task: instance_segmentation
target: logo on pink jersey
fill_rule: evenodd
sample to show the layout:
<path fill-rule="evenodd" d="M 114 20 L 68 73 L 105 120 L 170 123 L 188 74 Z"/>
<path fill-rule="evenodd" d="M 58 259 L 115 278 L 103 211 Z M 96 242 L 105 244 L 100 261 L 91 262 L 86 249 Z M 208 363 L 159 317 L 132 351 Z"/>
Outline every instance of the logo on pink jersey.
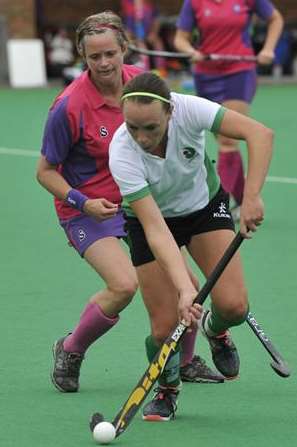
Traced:
<path fill-rule="evenodd" d="M 241 9 L 241 6 L 239 4 L 235 4 L 233 7 L 233 11 L 236 13 L 240 13 Z"/>
<path fill-rule="evenodd" d="M 106 137 L 110 134 L 109 133 L 106 127 L 104 126 L 100 126 L 99 131 L 101 137 Z"/>

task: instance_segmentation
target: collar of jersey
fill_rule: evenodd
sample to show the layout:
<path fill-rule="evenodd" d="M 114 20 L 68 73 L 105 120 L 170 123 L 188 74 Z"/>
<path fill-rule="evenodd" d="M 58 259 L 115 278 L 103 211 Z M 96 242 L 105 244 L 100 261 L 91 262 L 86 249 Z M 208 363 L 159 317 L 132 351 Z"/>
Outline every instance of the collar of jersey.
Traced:
<path fill-rule="evenodd" d="M 97 90 L 95 86 L 91 80 L 89 74 L 90 74 L 89 70 L 86 70 L 84 74 L 85 79 L 84 80 L 87 87 L 87 93 L 89 100 L 91 104 L 94 109 L 98 109 L 103 106 L 108 106 L 105 101 L 105 100 L 98 90 Z M 130 79 L 125 69 L 125 65 L 123 65 L 122 73 L 123 83 L 124 84 Z"/>

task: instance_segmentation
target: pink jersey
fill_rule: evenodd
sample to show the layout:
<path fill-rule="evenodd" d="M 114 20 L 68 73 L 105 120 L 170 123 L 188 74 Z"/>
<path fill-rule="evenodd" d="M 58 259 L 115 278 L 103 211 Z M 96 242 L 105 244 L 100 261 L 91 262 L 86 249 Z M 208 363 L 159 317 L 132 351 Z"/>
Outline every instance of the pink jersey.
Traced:
<path fill-rule="evenodd" d="M 218 54 L 241 55 L 254 55 L 249 32 L 251 18 L 254 13 L 266 21 L 271 17 L 274 8 L 269 0 L 223 0 L 219 2 L 215 0 L 185 0 L 177 23 L 177 27 L 185 31 L 191 32 L 195 29 L 198 29 L 200 38 L 199 51 L 205 54 L 209 54 L 214 53 Z M 229 74 L 244 70 L 248 70 L 255 67 L 255 62 L 238 61 L 234 62 L 210 61 L 203 61 L 196 64 L 196 71 L 200 73 L 215 74 Z"/>
<path fill-rule="evenodd" d="M 85 71 L 82 75 L 71 83 L 56 99 L 49 112 L 43 138 L 42 153 L 49 163 L 56 165 L 59 172 L 72 187 L 79 190 L 90 198 L 105 198 L 117 204 L 121 203 L 121 196 L 118 187 L 110 173 L 108 160 L 109 156 L 109 145 L 114 133 L 124 120 L 120 107 L 112 107 L 108 105 L 89 77 L 89 72 Z M 55 198 L 55 204 L 58 216 L 62 221 L 80 215 L 80 212 L 72 208 L 62 201 Z M 139 69 L 130 65 L 123 65 L 123 82 L 125 83 L 139 73 Z"/>

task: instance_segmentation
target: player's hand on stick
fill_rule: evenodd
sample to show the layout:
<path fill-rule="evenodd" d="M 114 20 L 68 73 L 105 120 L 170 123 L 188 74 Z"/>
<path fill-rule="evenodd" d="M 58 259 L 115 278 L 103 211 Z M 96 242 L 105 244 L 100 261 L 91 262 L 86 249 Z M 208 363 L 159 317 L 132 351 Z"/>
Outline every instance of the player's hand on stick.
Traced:
<path fill-rule="evenodd" d="M 102 198 L 100 199 L 89 199 L 85 202 L 84 209 L 84 213 L 96 219 L 97 220 L 104 220 L 112 217 L 117 213 L 118 209 L 118 205 L 111 202 L 106 199 Z"/>
<path fill-rule="evenodd" d="M 269 50 L 262 49 L 258 54 L 257 57 L 257 62 L 261 65 L 269 65 L 273 62 L 275 55 L 273 51 Z"/>
<path fill-rule="evenodd" d="M 264 204 L 259 194 L 255 196 L 244 196 L 240 211 L 240 232 L 244 238 L 251 238 L 251 232 L 255 232 L 262 223 L 264 219 Z"/>
<path fill-rule="evenodd" d="M 205 60 L 205 55 L 199 51 L 193 49 L 193 51 L 189 53 L 190 61 L 192 63 L 200 62 L 201 61 Z"/>
<path fill-rule="evenodd" d="M 194 289 L 191 291 L 184 291 L 179 294 L 179 301 L 178 305 L 179 321 L 180 321 L 187 326 L 191 326 L 192 324 L 196 324 L 200 318 L 203 310 L 201 305 L 197 304 L 198 303 L 192 304 L 197 295 L 197 291 Z"/>

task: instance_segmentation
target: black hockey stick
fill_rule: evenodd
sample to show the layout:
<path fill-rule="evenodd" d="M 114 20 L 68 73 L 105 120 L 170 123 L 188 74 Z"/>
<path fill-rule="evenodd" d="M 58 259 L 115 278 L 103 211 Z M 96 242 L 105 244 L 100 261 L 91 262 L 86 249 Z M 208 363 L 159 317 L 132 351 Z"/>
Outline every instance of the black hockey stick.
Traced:
<path fill-rule="evenodd" d="M 270 364 L 274 371 L 280 376 L 285 378 L 290 376 L 290 371 L 286 363 L 279 352 L 276 349 L 268 337 L 261 328 L 257 322 L 254 316 L 249 312 L 246 319 L 247 322 L 250 327 L 272 358 L 274 360 Z"/>
<path fill-rule="evenodd" d="M 181 321 L 166 340 L 140 380 L 112 422 L 116 430 L 116 436 L 121 435 L 126 429 L 139 409 L 142 403 L 149 393 L 155 383 L 161 374 L 171 353 L 175 351 L 180 340 L 187 328 Z M 193 302 L 203 304 L 212 289 L 244 239 L 239 231 L 232 241 L 229 246 L 202 288 Z M 105 419 L 101 413 L 94 413 L 89 424 L 92 432 L 96 425 Z"/>
<path fill-rule="evenodd" d="M 133 52 L 150 56 L 169 58 L 191 59 L 191 57 L 188 53 L 178 52 L 151 50 L 144 48 L 138 47 L 134 45 L 130 44 L 128 48 Z M 224 61 L 255 61 L 257 60 L 256 56 L 252 55 L 243 55 L 221 54 L 217 54 L 214 53 L 210 54 L 206 54 L 204 57 L 205 60 Z"/>

